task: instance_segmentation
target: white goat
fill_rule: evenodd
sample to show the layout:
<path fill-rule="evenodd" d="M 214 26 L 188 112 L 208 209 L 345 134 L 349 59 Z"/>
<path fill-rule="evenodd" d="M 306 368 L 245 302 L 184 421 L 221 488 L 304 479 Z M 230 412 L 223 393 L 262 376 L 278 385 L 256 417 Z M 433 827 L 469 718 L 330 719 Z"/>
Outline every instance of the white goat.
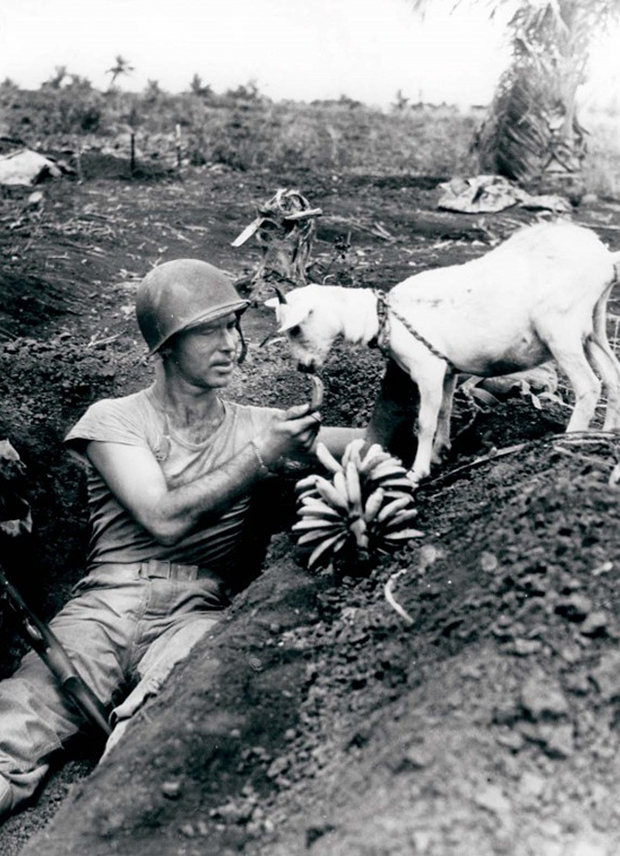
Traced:
<path fill-rule="evenodd" d="M 528 369 L 554 358 L 571 383 L 576 402 L 566 431 L 588 430 L 601 392 L 600 374 L 608 396 L 604 430 L 620 429 L 620 367 L 606 336 L 606 304 L 613 285 L 620 272 L 620 253 L 611 253 L 591 230 L 562 221 L 525 227 L 483 257 L 463 264 L 434 269 L 412 276 L 395 286 L 386 298 L 372 290 L 308 284 L 265 302 L 276 310 L 280 331 L 286 334 L 299 369 L 312 372 L 320 368 L 339 333 L 350 343 L 379 343 L 419 387 L 420 405 L 417 423 L 418 446 L 410 477 L 415 484 L 429 474 L 431 465 L 449 445 L 449 425 L 456 375 L 460 372 L 487 377 Z"/>

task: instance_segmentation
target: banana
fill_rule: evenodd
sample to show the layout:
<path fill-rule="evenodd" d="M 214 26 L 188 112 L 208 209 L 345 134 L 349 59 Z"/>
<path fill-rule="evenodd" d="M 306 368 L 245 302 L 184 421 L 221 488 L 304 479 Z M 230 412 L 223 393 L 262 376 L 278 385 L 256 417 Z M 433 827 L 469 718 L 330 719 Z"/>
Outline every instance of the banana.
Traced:
<path fill-rule="evenodd" d="M 346 488 L 349 500 L 351 510 L 353 517 L 361 517 L 363 512 L 361 488 L 360 481 L 356 465 L 351 459 L 346 465 L 345 474 Z"/>
<path fill-rule="evenodd" d="M 319 529 L 315 531 L 309 531 L 302 534 L 297 541 L 298 546 L 308 546 L 318 542 L 322 542 L 326 539 L 331 539 L 336 534 L 344 534 L 343 532 L 337 533 L 332 530 Z"/>
<path fill-rule="evenodd" d="M 346 478 L 344 473 L 345 472 L 341 471 L 333 475 L 333 485 L 334 487 L 347 505 L 348 508 L 349 504 L 349 497 Z"/>
<path fill-rule="evenodd" d="M 380 509 L 383 503 L 385 494 L 382 488 L 378 488 L 369 495 L 365 505 L 363 514 L 367 524 L 369 524 L 373 521 Z"/>
<path fill-rule="evenodd" d="M 402 529 L 384 536 L 384 541 L 395 542 L 406 541 L 414 538 L 423 537 L 424 533 L 418 530 L 409 528 L 407 529 Z"/>
<path fill-rule="evenodd" d="M 316 455 L 319 461 L 326 470 L 333 474 L 342 471 L 343 467 L 339 461 L 335 458 L 323 442 L 318 442 L 316 446 Z"/>
<path fill-rule="evenodd" d="M 311 507 L 319 507 L 325 510 L 333 513 L 337 513 L 337 510 L 335 509 L 324 500 L 318 492 L 314 490 L 312 494 L 306 494 L 302 495 L 300 503 L 300 509 Z"/>
<path fill-rule="evenodd" d="M 311 491 L 306 491 L 297 497 L 297 506 L 301 507 L 311 500 L 320 500 L 320 495 L 316 489 L 312 489 Z"/>
<path fill-rule="evenodd" d="M 307 490 L 303 493 L 300 494 L 297 498 L 297 502 L 300 507 L 308 503 L 320 501 L 320 496 L 316 488 L 311 489 L 313 490 Z"/>
<path fill-rule="evenodd" d="M 324 541 L 317 546 L 311 554 L 308 560 L 308 569 L 312 568 L 330 549 L 334 553 L 339 551 L 346 541 L 347 533 L 340 533 L 324 540 Z"/>
<path fill-rule="evenodd" d="M 383 462 L 374 467 L 368 474 L 369 479 L 374 482 L 381 481 L 388 478 L 406 478 L 406 471 L 399 463 L 392 459 L 392 460 Z"/>
<path fill-rule="evenodd" d="M 299 511 L 299 520 L 315 521 L 319 524 L 327 526 L 332 525 L 345 525 L 345 521 L 343 517 L 334 512 L 333 515 L 327 515 L 324 511 L 312 508 L 305 508 Z"/>
<path fill-rule="evenodd" d="M 371 451 L 367 453 L 361 462 L 359 468 L 360 474 L 368 475 L 380 464 L 390 461 L 396 462 L 394 458 L 386 451 L 379 446 L 377 446 L 378 451 L 371 454 Z M 372 445 L 371 450 L 376 447 Z"/>
<path fill-rule="evenodd" d="M 396 491 L 400 493 L 405 492 L 413 495 L 414 487 L 411 481 L 406 477 L 399 477 L 397 478 L 387 478 L 380 480 L 380 485 L 386 492 L 389 490 Z"/>
<path fill-rule="evenodd" d="M 316 487 L 320 495 L 327 503 L 343 513 L 348 513 L 348 501 L 346 495 L 341 494 L 332 483 L 322 477 L 316 476 Z M 345 475 L 341 473 L 343 480 Z M 333 477 L 336 478 L 338 474 Z"/>
<path fill-rule="evenodd" d="M 342 524 L 342 519 L 333 521 L 328 521 L 323 518 L 304 518 L 297 521 L 292 527 L 292 531 L 297 532 L 320 529 L 329 529 L 335 527 L 337 527 Z"/>
<path fill-rule="evenodd" d="M 404 525 L 410 522 L 417 517 L 418 513 L 416 509 L 406 510 L 408 509 L 404 509 L 387 519 L 384 523 L 385 529 L 387 532 L 392 531 L 398 528 L 405 528 Z"/>
<path fill-rule="evenodd" d="M 323 382 L 319 376 L 313 373 L 310 378 L 312 385 L 312 390 L 310 404 L 311 410 L 314 411 L 318 410 L 322 405 L 324 397 L 324 386 Z"/>
<path fill-rule="evenodd" d="M 307 500 L 298 511 L 299 517 L 322 517 L 328 520 L 336 520 L 343 521 L 343 517 L 339 511 L 321 500 Z"/>
<path fill-rule="evenodd" d="M 315 486 L 317 477 L 314 473 L 301 479 L 296 483 L 295 488 L 295 492 L 298 493 L 307 489 Z"/>
<path fill-rule="evenodd" d="M 375 456 L 379 454 L 387 454 L 382 446 L 378 443 L 373 443 L 375 444 L 370 445 L 360 463 L 364 466 L 368 465 Z"/>
<path fill-rule="evenodd" d="M 360 454 L 362 449 L 366 442 L 364 438 L 357 438 L 349 443 L 345 449 L 342 459 L 342 465 L 344 469 L 349 462 L 349 461 L 353 461 L 358 468 L 361 463 L 361 459 Z"/>
<path fill-rule="evenodd" d="M 354 536 L 359 549 L 364 550 L 368 548 L 368 539 L 366 521 L 361 517 L 353 521 L 350 527 L 350 530 Z"/>
<path fill-rule="evenodd" d="M 402 496 L 387 503 L 378 513 L 376 519 L 377 524 L 382 524 L 392 516 L 410 504 L 412 500 L 410 496 Z"/>

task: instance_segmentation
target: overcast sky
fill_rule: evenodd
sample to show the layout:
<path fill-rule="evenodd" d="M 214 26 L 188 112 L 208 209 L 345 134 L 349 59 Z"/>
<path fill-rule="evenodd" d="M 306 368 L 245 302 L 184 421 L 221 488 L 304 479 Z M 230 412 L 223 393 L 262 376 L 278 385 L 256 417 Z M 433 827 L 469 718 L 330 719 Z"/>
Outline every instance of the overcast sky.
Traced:
<path fill-rule="evenodd" d="M 56 66 L 66 66 L 69 72 L 86 76 L 98 88 L 106 88 L 110 77 L 105 74 L 119 53 L 135 67 L 134 73 L 121 81 L 125 89 L 142 90 L 151 79 L 170 92 L 185 91 L 196 73 L 218 93 L 254 79 L 262 92 L 274 99 L 338 98 L 341 94 L 384 107 L 393 102 L 399 88 L 409 99 L 462 104 L 487 103 L 508 56 L 501 27 L 492 24 L 481 7 L 463 6 L 450 15 L 451 0 L 434 0 L 425 21 L 412 13 L 408 0 L 176 0 L 164 3 L 157 0 L 0 0 L 0 80 L 9 77 L 23 86 L 35 88 L 52 75 Z M 620 38 L 597 52 L 605 81 L 619 84 Z"/>

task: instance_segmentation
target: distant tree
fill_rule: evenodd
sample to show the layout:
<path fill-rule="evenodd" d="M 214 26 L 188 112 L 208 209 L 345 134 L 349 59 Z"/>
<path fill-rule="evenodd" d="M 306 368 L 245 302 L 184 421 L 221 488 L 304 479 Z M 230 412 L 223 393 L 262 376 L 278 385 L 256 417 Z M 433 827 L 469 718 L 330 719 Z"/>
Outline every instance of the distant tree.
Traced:
<path fill-rule="evenodd" d="M 43 88 L 60 89 L 63 82 L 67 78 L 68 74 L 67 68 L 65 65 L 55 66 L 53 75 L 43 83 Z"/>
<path fill-rule="evenodd" d="M 261 97 L 256 79 L 251 79 L 245 84 L 240 85 L 234 89 L 228 90 L 226 96 L 234 100 L 247 101 L 260 101 Z"/>
<path fill-rule="evenodd" d="M 135 70 L 133 66 L 130 65 L 129 61 L 124 58 L 120 55 L 117 55 L 115 59 L 115 65 L 106 71 L 105 73 L 111 75 L 109 89 L 113 88 L 118 78 L 124 75 L 129 75 Z"/>
<path fill-rule="evenodd" d="M 69 80 L 68 87 L 77 90 L 84 91 L 88 91 L 92 90 L 92 85 L 91 81 L 87 78 L 83 76 L 76 74 L 69 74 Z"/>
<path fill-rule="evenodd" d="M 203 84 L 201 77 L 197 74 L 195 74 L 190 82 L 190 89 L 192 93 L 198 96 L 202 97 L 206 97 L 212 95 L 212 87 L 208 84 Z"/>
<path fill-rule="evenodd" d="M 522 182 L 579 188 L 582 184 L 582 166 L 585 153 L 585 133 L 577 115 L 577 96 L 579 87 L 586 79 L 593 37 L 620 19 L 620 0 L 457 0 L 457 5 L 467 2 L 485 2 L 492 16 L 504 8 L 511 13 L 508 25 L 511 42 L 511 64 L 499 81 L 494 98 L 476 141 L 482 167 Z M 415 10 L 422 12 L 430 7 L 430 0 L 408 0 Z"/>
<path fill-rule="evenodd" d="M 407 107 L 409 103 L 409 98 L 404 96 L 402 89 L 399 88 L 396 93 L 396 102 L 391 106 L 397 111 L 404 111 Z"/>
<path fill-rule="evenodd" d="M 342 93 L 337 101 L 338 105 L 352 109 L 358 108 L 362 106 L 361 102 L 348 96 Z"/>
<path fill-rule="evenodd" d="M 158 81 L 149 79 L 146 86 L 144 93 L 145 100 L 150 103 L 155 102 L 163 93 Z"/>

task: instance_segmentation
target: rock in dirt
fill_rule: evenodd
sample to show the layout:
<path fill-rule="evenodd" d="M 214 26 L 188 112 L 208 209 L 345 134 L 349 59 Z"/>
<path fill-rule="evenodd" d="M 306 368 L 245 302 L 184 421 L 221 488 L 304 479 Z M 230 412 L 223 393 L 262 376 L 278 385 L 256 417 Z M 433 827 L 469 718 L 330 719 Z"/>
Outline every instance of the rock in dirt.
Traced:
<path fill-rule="evenodd" d="M 567 700 L 560 686 L 545 675 L 541 674 L 529 678 L 523 685 L 521 691 L 521 705 L 526 716 L 533 721 L 537 722 L 542 720 L 557 719 L 569 714 L 569 706 Z"/>
<path fill-rule="evenodd" d="M 539 726 L 539 741 L 545 752 L 552 758 L 568 758 L 574 753 L 574 728 L 572 723 L 541 723 Z"/>
<path fill-rule="evenodd" d="M 592 670 L 591 677 L 598 689 L 603 699 L 608 702 L 620 698 L 620 652 L 613 651 L 604 655 L 596 668 Z"/>
<path fill-rule="evenodd" d="M 584 621 L 593 609 L 592 601 L 586 596 L 578 593 L 574 593 L 569 596 L 560 600 L 556 606 L 556 612 L 565 617 L 570 621 L 577 622 Z"/>
<path fill-rule="evenodd" d="M 608 615 L 603 611 L 592 611 L 585 619 L 579 631 L 585 636 L 594 637 L 603 636 L 607 634 L 609 621 Z"/>

